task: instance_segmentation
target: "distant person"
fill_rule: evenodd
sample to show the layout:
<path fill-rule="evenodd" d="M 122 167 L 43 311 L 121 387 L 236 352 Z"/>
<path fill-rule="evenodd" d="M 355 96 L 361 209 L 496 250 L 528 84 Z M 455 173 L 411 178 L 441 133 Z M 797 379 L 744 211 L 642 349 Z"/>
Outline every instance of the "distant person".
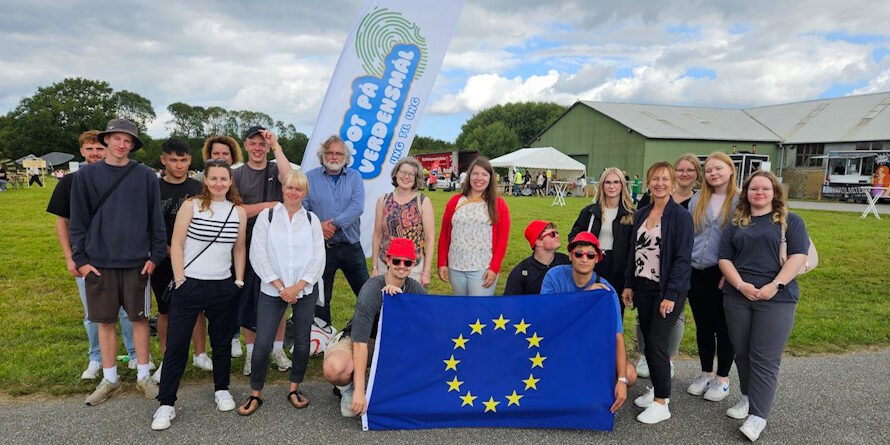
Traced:
<path fill-rule="evenodd" d="M 76 173 L 63 177 L 56 186 L 47 207 L 47 212 L 56 215 L 56 234 L 66 260 L 68 272 L 75 278 L 84 312 L 84 324 L 87 334 L 89 345 L 88 355 L 89 359 L 88 366 L 81 375 L 81 380 L 94 380 L 102 369 L 102 360 L 99 341 L 99 323 L 90 322 L 84 278 L 79 272 L 73 259 L 69 234 L 69 222 L 71 214 L 71 189 Z M 106 148 L 98 140 L 99 130 L 88 130 L 79 136 L 80 152 L 88 165 L 104 160 Z M 123 340 L 129 358 L 128 362 L 135 366 L 137 361 L 133 341 L 132 324 L 127 316 L 127 312 L 121 307 L 118 312 Z"/>
<path fill-rule="evenodd" d="M 525 237 L 532 251 L 532 255 L 523 260 L 513 268 L 507 278 L 504 295 L 514 295 L 537 294 L 541 293 L 541 284 L 547 272 L 555 266 L 570 264 L 569 257 L 557 251 L 561 245 L 558 232 L 554 223 L 540 220 L 534 220 L 529 223 L 524 232 Z"/>
<path fill-rule="evenodd" d="M 632 191 L 631 194 L 634 204 L 637 204 L 639 200 L 639 196 L 641 192 L 642 182 L 638 174 L 634 174 L 633 181 L 631 187 Z"/>
<path fill-rule="evenodd" d="M 541 197 L 546 196 L 545 185 L 545 178 L 543 174 L 544 173 L 539 173 L 536 179 L 537 187 L 536 192 L 537 196 Z"/>
<path fill-rule="evenodd" d="M 29 167 L 28 170 L 29 176 L 30 176 L 28 185 L 29 187 L 35 183 L 41 187 L 45 186 L 44 185 L 41 179 L 41 172 L 40 168 L 36 167 Z"/>
<path fill-rule="evenodd" d="M 364 210 L 365 191 L 362 177 L 356 169 L 349 167 L 353 156 L 339 136 L 334 135 L 325 140 L 317 151 L 320 166 L 306 172 L 310 185 L 308 196 L 304 199 L 303 206 L 317 215 L 322 224 L 326 250 L 326 261 L 323 278 L 324 306 L 315 307 L 315 316 L 332 325 L 331 307 L 332 302 L 334 278 L 337 270 L 341 270 L 353 292 L 357 295 L 369 277 L 364 251 L 360 241 L 361 217 Z"/>
<path fill-rule="evenodd" d="M 163 295 L 173 276 L 171 257 L 169 253 L 177 213 L 187 199 L 201 195 L 203 186 L 199 181 L 187 177 L 192 158 L 189 153 L 190 147 L 184 140 L 172 138 L 164 141 L 161 145 L 160 163 L 164 165 L 166 174 L 159 180 L 162 212 L 164 217 L 168 254 L 156 268 L 151 277 L 151 285 L 155 295 L 158 313 L 157 322 L 157 331 L 158 343 L 161 354 L 165 355 L 169 316 L 170 301 L 164 300 Z M 212 371 L 212 362 L 206 351 L 206 321 L 203 312 L 199 312 L 193 333 L 194 354 L 193 365 L 201 370 Z M 163 366 L 162 362 L 154 376 L 156 381 L 160 382 Z"/>
<path fill-rule="evenodd" d="M 591 232 L 581 232 L 574 237 L 568 246 L 571 264 L 556 266 L 547 272 L 542 284 L 541 294 L 568 293 L 589 290 L 606 290 L 610 291 L 614 309 L 616 347 L 615 360 L 616 368 L 615 401 L 609 410 L 613 413 L 620 409 L 627 397 L 627 388 L 635 383 L 636 377 L 633 365 L 627 361 L 623 330 L 622 317 L 618 302 L 619 298 L 613 286 L 593 271 L 597 262 L 602 256 L 602 252 L 599 247 L 597 238 Z"/>
<path fill-rule="evenodd" d="M 7 171 L 5 164 L 0 163 L 0 192 L 3 192 L 7 191 L 8 179 L 9 179 Z"/>
<path fill-rule="evenodd" d="M 796 276 L 805 262 L 810 243 L 804 222 L 797 214 L 789 212 L 784 190 L 776 177 L 768 171 L 757 171 L 747 178 L 742 188 L 738 205 L 733 216 L 732 223 L 723 234 L 719 251 L 719 267 L 725 277 L 723 303 L 730 338 L 733 345 L 742 396 L 738 403 L 726 411 L 727 416 L 737 419 L 747 419 L 739 430 L 751 441 L 757 440 L 765 427 L 778 386 L 779 370 L 783 352 L 792 329 L 800 291 Z M 783 265 L 779 258 L 779 246 L 784 235 L 787 247 L 787 259 Z"/>
<path fill-rule="evenodd" d="M 86 398 L 86 405 L 95 405 L 103 402 L 119 388 L 116 360 L 117 342 L 114 324 L 122 305 L 133 324 L 133 336 L 137 359 L 137 388 L 149 399 L 157 398 L 158 386 L 150 376 L 149 329 L 150 302 L 145 292 L 150 275 L 166 255 L 166 236 L 160 202 L 158 179 L 152 169 L 128 159 L 129 152 L 142 146 L 135 124 L 125 119 L 111 119 L 106 130 L 98 134 L 98 139 L 106 148 L 106 160 L 84 166 L 75 177 L 71 194 L 71 216 L 69 228 L 73 260 L 85 281 L 89 321 L 99 323 L 99 339 L 104 377 L 95 391 Z"/>
<path fill-rule="evenodd" d="M 283 200 L 282 185 L 284 178 L 293 170 L 279 143 L 275 133 L 260 126 L 252 126 L 245 132 L 244 145 L 248 153 L 248 161 L 239 168 L 233 170 L 234 183 L 241 198 L 248 218 L 247 227 L 247 247 L 249 251 L 256 216 L 263 210 L 274 207 Z M 248 261 L 245 271 L 245 283 L 239 303 L 239 321 L 243 331 L 247 351 L 242 372 L 246 375 L 251 375 L 251 355 L 253 350 L 256 330 L 256 308 L 261 286 L 261 282 Z M 282 372 L 290 369 L 291 362 L 283 349 L 286 319 L 282 318 L 273 346 L 272 361 Z M 276 163 L 269 162 L 268 155 L 271 150 L 274 154 Z"/>
<path fill-rule="evenodd" d="M 391 174 L 394 191 L 383 195 L 377 200 L 375 214 L 375 223 L 372 241 L 372 266 L 371 277 L 386 273 L 385 253 L 392 238 L 404 238 L 412 240 L 415 246 L 416 261 L 410 276 L 425 287 L 429 285 L 431 278 L 432 256 L 435 240 L 435 223 L 434 210 L 430 199 L 422 194 L 423 178 L 420 164 L 414 157 L 405 157 L 398 161 L 392 170 Z"/>
<path fill-rule="evenodd" d="M 505 200 L 498 196 L 493 169 L 487 158 L 479 156 L 471 163 L 469 169 L 469 180 L 462 188 L 461 192 L 453 196 L 445 206 L 438 246 L 438 276 L 444 281 L 450 282 L 454 295 L 479 295 L 490 296 L 494 295 L 498 276 L 509 240 L 510 220 L 510 213 Z"/>
<path fill-rule="evenodd" d="M 461 186 L 462 187 L 465 182 L 467 177 L 467 173 L 466 171 L 462 171 L 459 176 L 459 186 Z"/>
<path fill-rule="evenodd" d="M 365 413 L 367 406 L 365 378 L 368 364 L 372 362 L 384 292 L 393 296 L 400 293 L 419 294 L 427 294 L 426 290 L 409 275 L 415 259 L 415 247 L 409 239 L 393 238 L 386 253 L 387 273 L 370 278 L 362 287 L 356 300 L 354 315 L 344 329 L 334 337 L 324 353 L 323 374 L 327 381 L 337 386 L 341 394 L 340 411 L 344 417 L 352 417 Z"/>

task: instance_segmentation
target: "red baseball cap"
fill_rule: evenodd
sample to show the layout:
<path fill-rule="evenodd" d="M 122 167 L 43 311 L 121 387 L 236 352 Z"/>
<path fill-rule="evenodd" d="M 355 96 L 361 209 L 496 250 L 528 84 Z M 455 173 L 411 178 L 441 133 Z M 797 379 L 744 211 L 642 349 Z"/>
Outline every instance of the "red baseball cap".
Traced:
<path fill-rule="evenodd" d="M 542 233 L 547 225 L 550 224 L 549 222 L 540 220 L 532 220 L 528 225 L 525 230 L 524 235 L 528 242 L 532 251 L 535 247 L 535 243 Z"/>
<path fill-rule="evenodd" d="M 596 236 L 590 232 L 584 231 L 579 233 L 572 239 L 568 245 L 568 250 L 569 252 L 573 251 L 576 246 L 580 244 L 585 244 L 592 245 L 598 253 L 598 262 L 602 257 L 602 252 L 600 248 L 599 242 Z"/>
<path fill-rule="evenodd" d="M 404 258 L 414 260 L 415 258 L 415 245 L 411 240 L 404 238 L 393 238 L 386 253 L 390 258 Z"/>

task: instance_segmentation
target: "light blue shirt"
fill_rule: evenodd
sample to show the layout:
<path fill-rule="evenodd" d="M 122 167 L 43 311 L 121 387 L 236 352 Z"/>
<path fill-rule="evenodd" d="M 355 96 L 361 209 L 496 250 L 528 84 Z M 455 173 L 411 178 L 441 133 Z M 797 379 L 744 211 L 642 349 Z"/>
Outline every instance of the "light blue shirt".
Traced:
<path fill-rule="evenodd" d="M 718 254 L 722 236 L 726 228 L 732 224 L 733 215 L 739 200 L 738 193 L 735 196 L 726 198 L 732 200 L 726 227 L 722 227 L 723 220 L 713 213 L 709 202 L 707 208 L 705 220 L 700 232 L 694 233 L 693 245 L 691 259 L 691 266 L 699 270 L 702 270 L 717 265 L 718 261 Z M 692 215 L 696 205 L 700 198 L 700 192 L 696 192 L 690 200 L 688 210 Z"/>
<path fill-rule="evenodd" d="M 322 221 L 332 220 L 333 224 L 338 228 L 333 237 L 327 240 L 327 244 L 344 243 L 354 244 L 360 242 L 360 218 L 364 210 L 364 187 L 362 177 L 356 170 L 347 167 L 338 175 L 339 179 L 335 181 L 335 176 L 327 174 L 325 168 L 321 166 L 311 170 L 306 173 L 310 186 L 308 195 L 303 201 L 303 207 L 312 212 Z"/>
<path fill-rule="evenodd" d="M 550 269 L 545 276 L 541 288 L 541 294 L 569 293 L 583 291 L 597 280 L 597 273 L 593 273 L 589 282 L 582 287 L 578 287 L 573 280 L 572 271 L 572 264 L 556 266 Z M 620 307 L 618 300 L 618 296 L 612 285 L 604 278 L 600 278 L 600 282 L 608 286 L 615 301 L 614 305 L 616 314 L 616 335 L 623 333 L 623 328 Z"/>

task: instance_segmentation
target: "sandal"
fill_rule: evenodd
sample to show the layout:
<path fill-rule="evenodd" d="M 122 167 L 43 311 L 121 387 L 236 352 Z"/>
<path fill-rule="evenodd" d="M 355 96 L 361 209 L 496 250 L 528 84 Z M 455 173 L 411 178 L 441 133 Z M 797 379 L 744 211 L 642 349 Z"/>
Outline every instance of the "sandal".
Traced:
<path fill-rule="evenodd" d="M 248 416 L 254 413 L 258 409 L 262 406 L 263 402 L 261 398 L 254 396 L 250 396 L 248 399 L 238 410 L 239 415 Z"/>
<path fill-rule="evenodd" d="M 288 393 L 287 398 L 291 405 L 298 409 L 304 408 L 309 405 L 309 401 L 301 391 L 299 388 Z"/>

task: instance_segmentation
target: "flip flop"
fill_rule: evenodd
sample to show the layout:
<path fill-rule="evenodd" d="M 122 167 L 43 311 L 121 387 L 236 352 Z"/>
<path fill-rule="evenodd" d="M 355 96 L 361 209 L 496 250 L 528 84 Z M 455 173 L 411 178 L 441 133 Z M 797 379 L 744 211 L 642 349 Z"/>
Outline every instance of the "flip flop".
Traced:
<path fill-rule="evenodd" d="M 261 398 L 254 396 L 250 396 L 248 399 L 238 410 L 239 415 L 248 416 L 254 413 L 258 409 L 262 406 L 263 402 Z"/>
<path fill-rule="evenodd" d="M 301 391 L 300 389 L 296 389 L 296 390 L 289 392 L 287 396 L 287 400 L 291 403 L 291 405 L 298 409 L 304 408 L 309 405 L 309 401 Z"/>

